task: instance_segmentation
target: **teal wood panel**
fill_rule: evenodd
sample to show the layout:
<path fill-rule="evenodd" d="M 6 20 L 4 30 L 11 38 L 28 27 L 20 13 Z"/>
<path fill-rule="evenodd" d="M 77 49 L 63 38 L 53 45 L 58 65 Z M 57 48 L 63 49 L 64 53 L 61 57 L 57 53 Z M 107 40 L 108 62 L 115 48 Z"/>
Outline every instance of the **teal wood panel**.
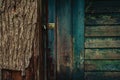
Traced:
<path fill-rule="evenodd" d="M 85 49 L 85 59 L 120 59 L 120 49 Z"/>
<path fill-rule="evenodd" d="M 95 38 L 86 38 L 85 41 L 85 48 L 120 48 L 120 38 L 118 37 L 111 37 L 113 38 L 109 37 L 111 38 L 107 37 L 103 37 L 105 38 L 99 37 L 100 38 L 93 37 Z"/>
<path fill-rule="evenodd" d="M 56 3 L 56 8 L 57 12 L 56 10 L 57 14 L 56 12 L 57 26 L 57 79 L 60 80 L 71 80 L 72 75 L 71 70 L 72 72 L 72 45 L 71 28 L 72 27 L 71 24 L 71 0 L 57 0 Z"/>
<path fill-rule="evenodd" d="M 74 55 L 73 62 L 73 80 L 83 80 L 84 78 L 84 68 L 83 64 L 84 58 L 84 0 L 73 0 L 72 3 L 72 21 L 73 25 L 72 23 L 73 35 L 73 57 Z"/>
<path fill-rule="evenodd" d="M 115 25 L 119 25 L 120 23 L 120 17 L 119 13 L 117 14 L 111 13 L 113 14 L 107 13 L 109 14 L 96 14 L 92 13 L 94 14 L 86 14 L 85 21 L 86 25 L 110 25 L 114 24 Z"/>
<path fill-rule="evenodd" d="M 49 23 L 55 23 L 55 0 L 48 0 L 48 73 L 47 73 L 48 75 L 48 79 L 51 80 L 56 80 L 56 59 L 55 46 L 55 25 L 53 28 L 49 28 Z"/>
<path fill-rule="evenodd" d="M 55 23 L 55 0 L 48 0 L 48 22 L 51 23 Z"/>
<path fill-rule="evenodd" d="M 117 26 L 86 26 L 85 29 L 85 36 L 88 37 L 98 37 L 98 36 L 100 37 L 105 36 L 103 37 L 109 36 L 114 37 L 112 36 L 117 37 L 119 37 L 120 35 L 120 26 L 119 25 Z"/>
<path fill-rule="evenodd" d="M 102 71 L 120 71 L 120 63 L 119 65 L 120 61 L 120 60 L 86 60 L 85 63 L 85 71 L 99 71 L 97 72 Z"/>
<path fill-rule="evenodd" d="M 85 80 L 119 80 L 120 76 L 119 73 L 120 75 L 120 54 L 119 48 L 120 50 L 120 36 L 119 32 L 120 24 L 120 1 L 118 0 L 86 0 L 85 7 L 85 43 L 85 60 L 84 64 L 85 70 Z"/>

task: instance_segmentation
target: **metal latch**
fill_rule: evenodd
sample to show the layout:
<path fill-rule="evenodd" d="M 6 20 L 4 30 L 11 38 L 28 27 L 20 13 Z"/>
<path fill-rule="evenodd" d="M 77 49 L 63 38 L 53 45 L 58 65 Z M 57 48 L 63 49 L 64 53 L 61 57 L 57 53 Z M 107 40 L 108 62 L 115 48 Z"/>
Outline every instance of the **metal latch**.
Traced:
<path fill-rule="evenodd" d="M 54 29 L 55 27 L 55 23 L 48 23 L 48 29 Z"/>

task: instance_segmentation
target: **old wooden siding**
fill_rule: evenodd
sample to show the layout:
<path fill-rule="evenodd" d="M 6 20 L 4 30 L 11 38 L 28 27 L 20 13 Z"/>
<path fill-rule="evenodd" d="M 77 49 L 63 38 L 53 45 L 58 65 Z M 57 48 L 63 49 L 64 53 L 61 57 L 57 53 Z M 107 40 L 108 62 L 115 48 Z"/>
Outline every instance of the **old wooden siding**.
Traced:
<path fill-rule="evenodd" d="M 119 59 L 120 57 L 120 49 L 111 49 L 107 48 L 109 49 L 85 49 L 85 59 Z M 114 55 L 113 56 L 113 54 L 114 54 Z"/>
<path fill-rule="evenodd" d="M 120 72 L 86 72 L 85 75 L 85 80 L 104 80 L 102 79 L 107 80 L 119 80 L 120 76 Z"/>
<path fill-rule="evenodd" d="M 119 21 L 120 17 L 119 11 L 120 9 L 120 4 L 119 6 L 120 1 L 116 0 L 86 0 L 85 9 L 86 16 L 85 17 L 85 64 L 84 62 L 85 68 L 85 80 L 102 80 L 100 79 L 109 80 L 118 80 L 119 76 L 120 77 L 119 73 L 120 73 L 120 53 L 120 19 Z"/>
<path fill-rule="evenodd" d="M 87 37 L 92 36 L 90 37 L 94 36 L 92 37 L 97 36 L 120 36 L 120 26 L 118 25 L 114 26 L 86 26 L 86 30 L 85 33 L 86 31 L 85 35 L 86 37 L 89 36 Z"/>

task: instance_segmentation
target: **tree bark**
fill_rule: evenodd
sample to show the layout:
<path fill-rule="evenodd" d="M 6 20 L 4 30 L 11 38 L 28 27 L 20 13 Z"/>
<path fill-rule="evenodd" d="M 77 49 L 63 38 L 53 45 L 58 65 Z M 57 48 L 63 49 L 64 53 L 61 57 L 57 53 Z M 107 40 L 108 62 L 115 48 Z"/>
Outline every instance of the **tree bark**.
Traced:
<path fill-rule="evenodd" d="M 41 0 L 0 0 L 0 69 L 5 69 L 3 70 L 2 71 L 2 80 L 21 80 L 23 79 L 22 75 L 26 77 L 23 78 L 26 80 L 36 80 L 43 79 L 41 75 L 40 77 L 40 71 L 41 73 L 43 72 L 42 69 L 43 67 L 38 64 L 38 60 L 40 64 L 43 64 L 42 61 L 43 60 L 41 56 L 42 56 L 43 51 L 42 50 L 42 37 L 41 18 Z M 40 69 L 41 67 L 41 71 Z M 39 59 L 40 58 L 42 59 Z"/>
<path fill-rule="evenodd" d="M 1 66 L 0 67 L 2 68 L 16 70 L 23 70 L 28 67 L 29 63 L 29 61 L 33 52 L 32 48 L 33 46 L 35 35 L 35 29 L 37 25 L 37 0 L 2 0 L 0 12 L 1 12 L 0 17 L 0 29 L 1 27 L 0 36 L 1 41 L 0 44 L 0 62 Z"/>

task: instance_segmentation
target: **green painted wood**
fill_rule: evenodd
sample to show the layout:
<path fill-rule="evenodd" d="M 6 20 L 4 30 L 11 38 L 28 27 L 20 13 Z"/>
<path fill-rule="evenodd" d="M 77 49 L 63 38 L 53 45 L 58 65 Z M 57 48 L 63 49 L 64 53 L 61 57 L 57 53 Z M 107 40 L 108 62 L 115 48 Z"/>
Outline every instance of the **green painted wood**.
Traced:
<path fill-rule="evenodd" d="M 120 49 L 85 49 L 85 59 L 120 59 Z"/>
<path fill-rule="evenodd" d="M 83 66 L 84 56 L 84 0 L 73 0 L 72 3 L 72 17 L 73 25 L 72 23 L 73 29 L 72 27 L 73 31 L 73 57 L 74 55 L 73 61 L 74 65 L 73 63 L 73 80 L 83 80 L 84 76 L 84 70 Z"/>
<path fill-rule="evenodd" d="M 71 0 L 57 0 L 56 3 L 56 11 L 57 9 L 56 13 L 57 12 L 56 16 L 57 22 L 57 80 L 71 80 L 72 76 L 70 75 L 72 75 L 71 70 L 72 72 L 72 45 L 71 28 L 72 27 L 71 24 Z"/>
<path fill-rule="evenodd" d="M 120 76 L 120 72 L 85 72 L 85 80 L 119 80 Z"/>
<path fill-rule="evenodd" d="M 106 25 L 115 24 L 116 25 L 120 24 L 120 15 L 118 14 L 111 14 L 107 13 L 109 14 L 95 14 L 97 15 L 93 14 L 86 14 L 85 21 L 86 25 L 101 25 L 99 24 Z"/>
<path fill-rule="evenodd" d="M 101 36 L 120 36 L 120 26 L 86 26 L 85 31 L 85 36 L 88 37 Z"/>
<path fill-rule="evenodd" d="M 86 38 L 85 41 L 85 48 L 120 48 L 120 38 Z"/>
<path fill-rule="evenodd" d="M 85 7 L 85 26 L 86 24 L 85 31 L 85 67 L 85 80 L 118 80 L 120 76 L 120 59 L 120 40 L 119 35 L 120 37 L 120 25 L 119 27 L 120 21 L 120 1 L 118 0 L 86 0 Z"/>
<path fill-rule="evenodd" d="M 85 63 L 85 71 L 99 71 L 97 72 L 102 71 L 120 71 L 120 63 L 119 65 L 120 61 L 120 60 L 86 60 Z"/>

